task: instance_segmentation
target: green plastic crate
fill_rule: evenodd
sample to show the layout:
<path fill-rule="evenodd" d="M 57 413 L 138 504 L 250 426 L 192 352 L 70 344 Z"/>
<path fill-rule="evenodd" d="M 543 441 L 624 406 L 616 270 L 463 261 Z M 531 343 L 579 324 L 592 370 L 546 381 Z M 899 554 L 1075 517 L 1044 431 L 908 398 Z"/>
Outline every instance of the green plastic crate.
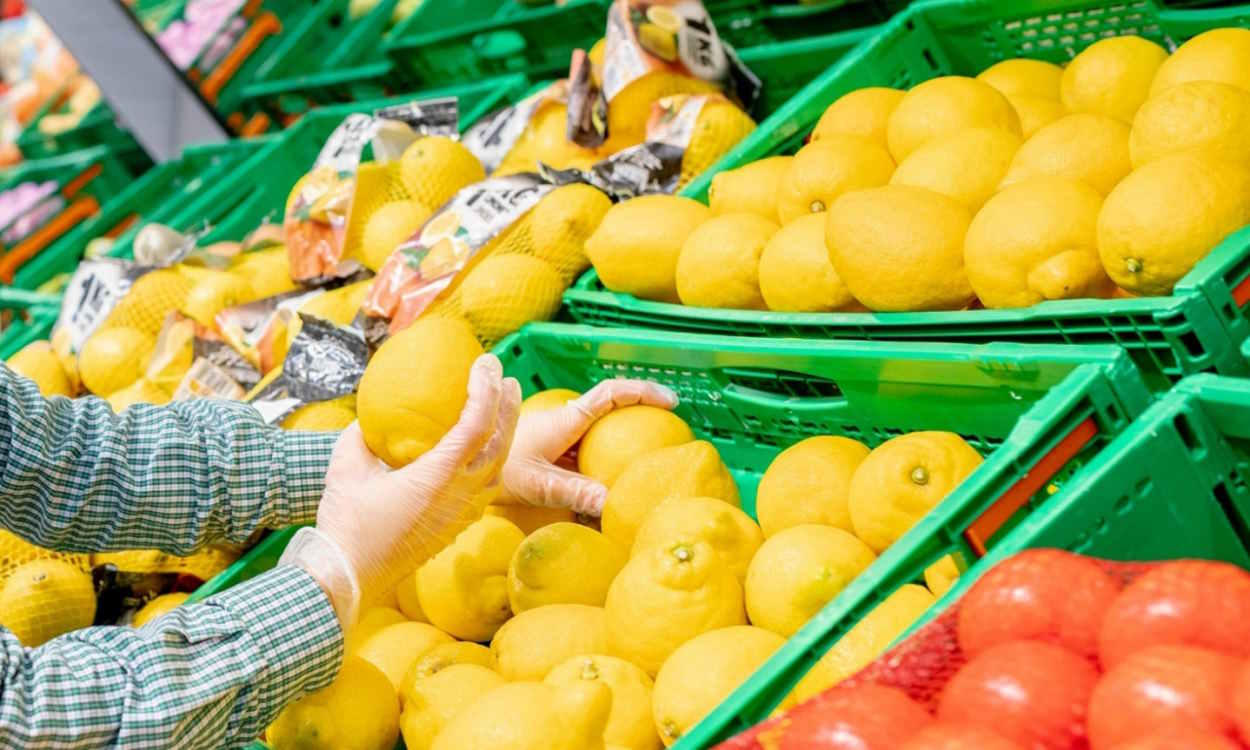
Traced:
<path fill-rule="evenodd" d="M 5 360 L 31 342 L 48 339 L 59 310 L 61 299 L 60 295 L 43 294 L 10 287 L 0 287 L 0 319 L 9 318 L 0 332 L 0 360 Z"/>
<path fill-rule="evenodd" d="M 133 135 L 118 124 L 110 107 L 105 102 L 100 102 L 81 118 L 76 126 L 64 132 L 52 135 L 45 134 L 39 130 L 39 123 L 44 115 L 49 114 L 54 110 L 49 109 L 29 123 L 16 140 L 16 144 L 26 160 L 37 160 L 102 145 L 109 146 L 122 155 L 123 160 L 134 175 L 143 174 L 152 164 L 151 159 L 137 142 Z"/>
<path fill-rule="evenodd" d="M 810 435 L 841 434 L 875 445 L 907 431 L 937 429 L 958 431 L 988 456 L 984 464 L 934 512 L 887 551 L 734 696 L 749 706 L 722 707 L 676 747 L 704 748 L 717 736 L 758 718 L 768 689 L 807 668 L 834 632 L 842 632 L 891 591 L 882 582 L 920 580 L 924 567 L 955 549 L 972 559 L 973 549 L 990 548 L 1040 514 L 1069 504 L 1086 464 L 1092 465 L 1146 407 L 1150 396 L 1128 358 L 1115 347 L 1030 346 L 995 344 L 980 347 L 936 344 L 781 341 L 602 329 L 556 324 L 531 324 L 495 347 L 508 375 L 518 378 L 525 394 L 559 386 L 583 391 L 605 378 L 642 377 L 671 386 L 682 397 L 678 412 L 701 438 L 713 442 L 739 482 L 744 510 L 753 515 L 758 479 L 779 451 Z M 205 589 L 215 592 L 269 567 L 286 539 L 277 535 Z M 1184 529 L 1170 532 L 1164 543 L 1179 548 L 1191 539 Z M 845 607 L 848 597 L 859 606 Z"/>
<path fill-rule="evenodd" d="M 1171 296 L 1133 299 L 1053 301 L 1022 309 L 919 313 L 860 313 L 802 314 L 709 309 L 646 301 L 605 290 L 592 268 L 565 294 L 564 303 L 578 322 L 609 327 L 636 327 L 739 335 L 876 340 L 943 340 L 971 343 L 1014 341 L 1026 343 L 1116 343 L 1127 349 L 1153 388 L 1164 389 L 1188 374 L 1207 371 L 1250 376 L 1250 368 L 1236 349 L 1250 334 L 1250 229 L 1231 235 L 1177 284 Z M 794 151 L 832 100 L 853 89 L 875 85 L 907 87 L 931 77 L 948 74 L 974 74 L 998 60 L 1018 55 L 1062 61 L 1099 38 L 1116 33 L 1138 33 L 1171 47 L 1204 30 L 1225 25 L 1250 25 L 1250 5 L 1199 11 L 1162 10 L 1149 0 L 931 0 L 910 7 L 783 104 L 717 165 L 690 184 L 683 193 L 706 201 L 706 189 L 713 174 L 769 155 Z"/>

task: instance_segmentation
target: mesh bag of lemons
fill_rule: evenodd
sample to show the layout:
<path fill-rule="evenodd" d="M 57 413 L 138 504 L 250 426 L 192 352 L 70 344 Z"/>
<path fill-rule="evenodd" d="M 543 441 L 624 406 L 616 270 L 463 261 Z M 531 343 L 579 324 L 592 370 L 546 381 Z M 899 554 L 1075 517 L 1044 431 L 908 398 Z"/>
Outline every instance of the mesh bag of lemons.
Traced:
<path fill-rule="evenodd" d="M 614 205 L 586 249 L 605 287 L 647 299 L 694 306 L 795 312 L 947 310 L 1026 307 L 1049 300 L 1168 295 L 1178 281 L 1227 236 L 1250 220 L 1250 29 L 1222 28 L 1199 34 L 1172 52 L 1142 37 L 1103 38 L 1062 67 L 1038 60 L 1012 59 L 997 63 L 973 78 L 946 75 L 909 89 L 862 88 L 832 102 L 796 155 L 766 158 L 714 176 L 706 205 L 679 197 L 646 196 Z"/>

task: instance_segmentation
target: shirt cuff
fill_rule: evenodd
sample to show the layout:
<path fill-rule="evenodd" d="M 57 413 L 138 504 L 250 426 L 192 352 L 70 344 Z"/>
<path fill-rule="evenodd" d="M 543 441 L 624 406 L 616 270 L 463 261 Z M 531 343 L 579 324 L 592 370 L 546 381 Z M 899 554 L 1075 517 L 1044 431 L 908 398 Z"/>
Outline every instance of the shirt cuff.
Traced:
<path fill-rule="evenodd" d="M 212 597 L 207 601 L 228 611 L 242 623 L 253 638 L 265 660 L 265 671 L 260 677 L 262 681 L 302 685 L 304 692 L 313 692 L 328 686 L 337 674 L 343 657 L 344 645 L 342 628 L 329 598 L 314 578 L 304 570 L 289 566 L 280 566 Z"/>
<path fill-rule="evenodd" d="M 283 486 L 287 495 L 286 510 L 288 515 L 280 525 L 297 525 L 310 524 L 315 521 L 317 509 L 325 488 L 325 476 L 339 433 L 282 430 L 281 434 L 284 463 Z"/>

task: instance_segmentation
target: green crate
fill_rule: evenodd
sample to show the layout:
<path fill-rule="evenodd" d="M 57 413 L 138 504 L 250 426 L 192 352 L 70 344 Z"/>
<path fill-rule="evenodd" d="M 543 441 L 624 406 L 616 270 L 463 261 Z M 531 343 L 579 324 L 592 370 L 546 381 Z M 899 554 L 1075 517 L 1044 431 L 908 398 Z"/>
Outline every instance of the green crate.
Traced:
<path fill-rule="evenodd" d="M 102 145 L 108 146 L 122 154 L 123 161 L 134 175 L 143 174 L 152 164 L 151 159 L 138 143 L 132 134 L 117 123 L 110 107 L 102 101 L 84 115 L 75 127 L 58 134 L 44 134 L 39 129 L 39 121 L 53 110 L 46 111 L 25 127 L 15 142 L 26 160 L 37 160 Z"/>
<path fill-rule="evenodd" d="M 43 294 L 10 287 L 0 287 L 0 318 L 8 317 L 8 321 L 0 331 L 0 360 L 6 360 L 30 342 L 49 339 L 52 326 L 58 316 L 61 299 L 60 295 Z"/>
<path fill-rule="evenodd" d="M 972 343 L 1015 341 L 1026 343 L 1116 343 L 1127 349 L 1153 388 L 1164 389 L 1187 374 L 1206 371 L 1250 376 L 1250 368 L 1236 349 L 1250 334 L 1250 229 L 1231 235 L 1177 284 L 1171 296 L 1133 299 L 1053 301 L 1022 309 L 919 313 L 863 313 L 801 314 L 696 308 L 646 301 L 605 290 L 592 268 L 565 294 L 564 303 L 577 321 L 606 327 L 639 327 L 737 335 L 878 340 L 945 340 Z M 1097 39 L 1116 33 L 1138 33 L 1171 47 L 1204 30 L 1222 25 L 1250 25 L 1250 5 L 1200 11 L 1162 10 L 1150 0 L 931 0 L 910 7 L 783 104 L 720 162 L 689 185 L 683 194 L 704 200 L 712 174 L 773 154 L 794 151 L 832 100 L 849 91 L 871 85 L 906 87 L 940 74 L 974 74 L 999 59 L 1027 55 L 1061 62 Z"/>
<path fill-rule="evenodd" d="M 767 691 L 805 669 L 828 644 L 832 632 L 842 632 L 891 591 L 883 582 L 920 580 L 924 568 L 948 552 L 960 550 L 970 558 L 978 543 L 995 550 L 1001 541 L 1039 515 L 1071 504 L 1072 493 L 1085 491 L 1078 479 L 1148 405 L 1149 394 L 1124 352 L 1114 347 L 1026 346 L 1006 343 L 976 346 L 934 344 L 784 341 L 599 329 L 558 324 L 531 324 L 495 347 L 508 375 L 518 378 L 525 394 L 559 386 L 583 391 L 607 378 L 638 377 L 665 383 L 682 397 L 678 412 L 701 438 L 712 442 L 731 469 L 740 488 L 744 510 L 753 515 L 758 480 L 778 452 L 811 434 L 847 435 L 874 446 L 905 431 L 939 429 L 958 431 L 987 455 L 985 463 L 938 508 L 884 554 L 840 597 L 811 621 L 735 697 L 675 747 L 706 747 L 712 739 L 766 714 Z M 267 550 L 238 564 L 236 575 L 254 575 L 276 558 L 280 537 Z M 1168 539 L 1158 542 L 1179 549 L 1191 539 L 1186 529 L 1169 529 Z M 217 592 L 238 580 L 221 579 L 211 583 Z"/>

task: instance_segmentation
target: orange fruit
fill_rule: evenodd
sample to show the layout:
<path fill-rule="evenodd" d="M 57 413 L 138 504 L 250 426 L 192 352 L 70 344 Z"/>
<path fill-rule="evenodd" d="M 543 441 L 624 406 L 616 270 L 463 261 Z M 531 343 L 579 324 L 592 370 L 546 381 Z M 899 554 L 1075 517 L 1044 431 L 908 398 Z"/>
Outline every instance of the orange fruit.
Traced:
<path fill-rule="evenodd" d="M 1250 661 L 1246 661 L 1240 669 L 1234 683 L 1231 703 L 1233 712 L 1237 722 L 1243 742 L 1250 742 Z"/>
<path fill-rule="evenodd" d="M 1212 650 L 1190 646 L 1156 645 L 1135 652 L 1105 674 L 1089 699 L 1088 727 L 1091 750 L 1112 750 L 1151 732 L 1177 725 L 1184 725 L 1219 735 L 1232 736 L 1236 730 L 1228 698 L 1236 678 L 1238 662 L 1232 657 Z"/>
<path fill-rule="evenodd" d="M 898 689 L 870 684 L 849 688 L 839 688 L 823 694 L 791 712 L 778 746 L 779 750 L 805 750 L 812 748 L 835 750 L 894 750 L 919 730 L 934 721 L 926 709 Z"/>
<path fill-rule="evenodd" d="M 1198 646 L 1242 657 L 1250 656 L 1250 574 L 1230 564 L 1196 560 L 1183 560 L 1159 564 L 1127 586 L 1107 610 L 1099 635 L 1099 657 L 1104 669 L 1110 669 L 1135 651 L 1150 645 L 1169 644 Z"/>
<path fill-rule="evenodd" d="M 965 654 L 972 657 L 995 645 L 1013 640 L 1032 639 L 1055 643 L 1091 659 L 1097 655 L 1097 638 L 1104 613 L 1119 592 L 1119 583 L 1092 560 L 1055 549 L 1036 549 L 1023 552 L 996 565 L 974 584 L 961 601 L 957 617 L 959 643 Z"/>
<path fill-rule="evenodd" d="M 1226 737 L 1184 725 L 1174 725 L 1142 736 L 1132 741 L 1115 746 L 1114 750 L 1177 750 L 1181 748 L 1185 750 L 1239 750 L 1239 745 Z"/>
<path fill-rule="evenodd" d="M 940 720 L 984 727 L 1023 747 L 1038 750 L 1065 750 L 1081 745 L 1084 733 L 1082 718 L 1099 675 L 1091 662 L 1060 646 L 1036 641 L 1020 640 L 993 646 L 969 661 L 948 682 L 940 697 L 937 715 Z"/>
<path fill-rule="evenodd" d="M 1022 750 L 1021 746 L 984 727 L 974 725 L 939 722 L 927 727 L 911 737 L 899 750 Z"/>

